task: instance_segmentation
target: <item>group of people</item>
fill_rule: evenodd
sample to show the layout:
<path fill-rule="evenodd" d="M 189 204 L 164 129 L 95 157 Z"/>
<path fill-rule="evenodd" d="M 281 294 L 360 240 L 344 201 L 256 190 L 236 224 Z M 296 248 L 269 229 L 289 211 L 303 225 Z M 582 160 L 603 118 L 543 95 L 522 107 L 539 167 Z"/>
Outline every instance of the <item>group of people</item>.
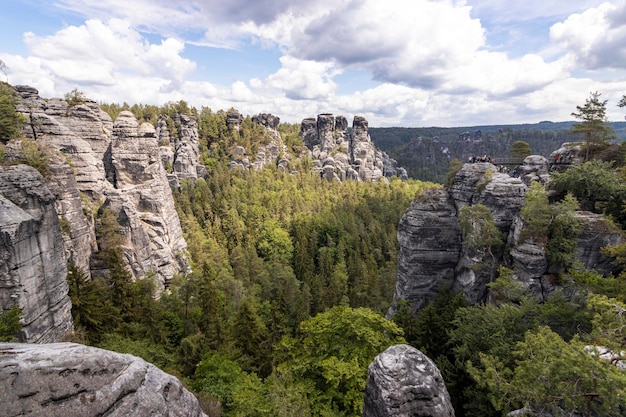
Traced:
<path fill-rule="evenodd" d="M 486 155 L 481 155 L 483 156 L 473 156 L 469 157 L 469 163 L 487 162 L 495 164 L 496 162 L 494 158 L 493 161 L 491 157 Z"/>
<path fill-rule="evenodd" d="M 554 164 L 571 163 L 572 163 L 574 156 L 573 154 L 565 155 L 559 154 L 555 154 L 553 158 L 554 158 Z"/>

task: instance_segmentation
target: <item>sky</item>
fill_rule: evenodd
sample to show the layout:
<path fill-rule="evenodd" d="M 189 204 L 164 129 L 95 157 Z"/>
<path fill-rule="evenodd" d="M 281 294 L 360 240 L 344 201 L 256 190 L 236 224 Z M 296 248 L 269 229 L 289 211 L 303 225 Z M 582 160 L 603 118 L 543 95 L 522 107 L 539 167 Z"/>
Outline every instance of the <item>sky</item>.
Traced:
<path fill-rule="evenodd" d="M 235 108 L 245 116 L 271 112 L 283 122 L 296 123 L 322 113 L 365 117 L 372 127 L 472 126 L 574 120 L 571 114 L 595 91 L 606 101 L 609 121 L 623 121 L 626 111 L 616 106 L 626 89 L 626 0 L 253 0 L 0 0 L 0 59 L 4 65 L 0 78 L 14 85 L 24 84 L 36 87 L 43 98 L 62 97 L 75 88 L 97 102 L 159 104 L 181 100 L 198 108 L 206 106 L 215 111 Z"/>

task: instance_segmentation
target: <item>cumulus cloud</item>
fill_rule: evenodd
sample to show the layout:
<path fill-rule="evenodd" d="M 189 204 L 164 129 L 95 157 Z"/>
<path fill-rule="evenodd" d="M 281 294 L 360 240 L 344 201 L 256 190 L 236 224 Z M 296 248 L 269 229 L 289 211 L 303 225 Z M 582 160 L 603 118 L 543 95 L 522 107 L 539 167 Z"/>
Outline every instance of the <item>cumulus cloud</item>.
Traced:
<path fill-rule="evenodd" d="M 571 15 L 567 19 L 552 26 L 550 34 L 552 40 L 567 51 L 573 63 L 580 65 L 587 69 L 594 70 L 605 68 L 617 68 L 622 69 L 626 68 L 626 1 L 618 4 L 605 3 L 596 8 L 589 9 L 584 12 Z"/>
<path fill-rule="evenodd" d="M 320 16 L 312 20 L 300 31 L 294 31 L 290 53 L 300 58 L 335 62 L 339 65 L 349 67 L 359 66 L 368 69 L 378 81 L 399 83 L 411 86 L 429 88 L 445 80 L 447 70 L 468 63 L 474 54 L 484 43 L 484 33 L 479 21 L 470 17 L 470 7 L 456 6 L 449 1 L 435 2 L 423 0 L 391 0 L 384 2 L 368 0 L 346 3 L 340 10 Z"/>
<path fill-rule="evenodd" d="M 181 55 L 185 46 L 183 42 L 173 38 L 164 39 L 157 43 L 150 43 L 126 21 L 118 19 L 112 19 L 106 22 L 95 19 L 91 19 L 79 26 L 67 26 L 53 35 L 42 37 L 30 32 L 24 33 L 24 43 L 29 49 L 29 58 L 7 55 L 5 61 L 10 69 L 12 82 L 36 85 L 45 93 L 54 93 L 58 96 L 60 91 L 68 91 L 77 87 L 81 88 L 85 87 L 99 98 L 118 101 L 136 97 L 137 102 L 146 101 L 147 97 L 158 97 L 159 92 L 166 94 L 173 92 L 181 86 L 186 78 L 195 68 L 195 63 Z M 134 93 L 143 90 L 144 98 Z M 121 94 L 118 98 L 112 96 L 113 91 Z"/>
<path fill-rule="evenodd" d="M 173 2 L 169 0 L 55 0 L 63 7 L 87 18 L 83 25 L 67 26 L 48 37 L 26 32 L 24 40 L 29 56 L 0 55 L 10 70 L 10 82 L 36 85 L 44 96 L 54 96 L 78 86 L 96 100 L 159 103 L 183 99 L 195 106 L 207 105 L 216 109 L 234 107 L 247 114 L 272 111 L 284 121 L 297 122 L 323 112 L 366 116 L 372 126 L 415 125 L 451 125 L 524 122 L 536 119 L 569 120 L 571 111 L 587 97 L 589 91 L 603 91 L 611 101 L 626 89 L 626 83 L 618 79 L 602 83 L 573 75 L 581 65 L 586 69 L 624 68 L 626 4 L 601 4 L 596 0 L 573 0 L 556 8 L 552 2 L 529 0 L 532 5 L 491 0 L 307 0 L 271 0 L 245 1 L 189 0 Z M 201 60 L 199 48 L 194 56 L 184 49 L 188 44 L 240 49 L 242 55 L 257 47 L 270 48 L 279 60 L 265 75 L 242 77 L 234 67 L 227 83 L 219 85 L 197 73 L 197 66 L 222 71 L 220 61 L 195 63 L 190 57 Z M 549 33 L 558 53 L 548 56 L 532 50 L 512 56 L 487 44 L 488 20 L 500 25 L 547 16 L 562 16 Z M 368 73 L 375 82 L 348 90 L 338 83 L 351 72 Z"/>
<path fill-rule="evenodd" d="M 299 60 L 289 56 L 284 56 L 280 58 L 282 66 L 277 72 L 269 76 L 263 85 L 267 88 L 283 91 L 286 97 L 297 100 L 302 99 L 317 99 L 332 96 L 336 88 L 336 84 L 332 81 L 332 77 L 335 73 L 332 64 L 323 62 Z M 259 85 L 258 80 L 255 84 Z"/>

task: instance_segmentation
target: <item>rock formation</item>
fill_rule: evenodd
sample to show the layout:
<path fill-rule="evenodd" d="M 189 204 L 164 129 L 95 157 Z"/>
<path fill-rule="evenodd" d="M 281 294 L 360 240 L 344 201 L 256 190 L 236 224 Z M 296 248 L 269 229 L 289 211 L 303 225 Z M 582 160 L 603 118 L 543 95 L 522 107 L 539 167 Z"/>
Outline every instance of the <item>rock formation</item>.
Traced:
<path fill-rule="evenodd" d="M 196 398 L 184 388 L 179 380 L 137 357 L 71 343 L 56 343 L 43 345 L 23 344 L 0 344 L 0 398 L 2 402 L 1 415 L 7 417 L 22 416 L 77 417 L 90 416 L 147 416 L 178 416 L 205 417 Z"/>
<path fill-rule="evenodd" d="M 61 99 L 42 100 L 34 87 L 17 86 L 18 99 L 17 110 L 26 116 L 25 135 L 42 147 L 60 152 L 61 162 L 52 164 L 49 182 L 55 193 L 57 210 L 68 227 L 65 243 L 66 260 L 74 262 L 89 275 L 94 264 L 89 260 L 96 249 L 94 213 L 104 206 L 113 209 L 121 225 L 120 233 L 126 240 L 123 246 L 124 258 L 134 278 L 142 278 L 150 272 L 155 274 L 158 288 L 162 289 L 173 276 L 187 268 L 184 256 L 186 245 L 175 208 L 167 174 L 164 167 L 162 146 L 166 130 L 161 123 L 158 129 L 147 123 L 140 125 L 131 112 L 121 112 L 115 123 L 95 102 L 86 99 L 72 105 Z M 175 183 L 180 178 L 196 178 L 203 173 L 198 163 L 198 138 L 195 120 L 187 116 L 177 116 L 175 122 L 179 136 L 169 139 L 172 157 L 171 165 Z"/>
<path fill-rule="evenodd" d="M 197 121 L 192 116 L 181 114 L 176 114 L 170 121 L 175 131 L 175 135 L 170 135 L 170 128 L 168 125 L 168 116 L 163 115 L 159 116 L 156 127 L 156 137 L 159 144 L 159 150 L 161 159 L 164 166 L 168 172 L 168 178 L 170 181 L 170 185 L 177 187 L 180 180 L 186 179 L 190 179 L 194 180 L 200 177 L 206 177 L 207 174 L 206 169 L 199 161 L 200 154 Z M 149 124 L 144 123 L 141 127 L 145 127 L 149 129 Z"/>
<path fill-rule="evenodd" d="M 301 124 L 301 135 L 314 164 L 314 170 L 327 180 L 333 180 L 342 181 L 346 180 L 379 181 L 386 177 L 397 176 L 403 179 L 407 178 L 406 170 L 397 167 L 397 162 L 375 148 L 368 133 L 368 123 L 366 119 L 360 116 L 354 116 L 353 125 L 349 130 L 347 119 L 343 116 L 334 116 L 330 114 L 319 114 L 317 119 L 309 118 L 303 120 Z"/>
<path fill-rule="evenodd" d="M 31 167 L 24 165 L 18 165 L 9 167 L 0 167 L 0 309 L 9 309 L 18 305 L 22 310 L 22 327 L 20 338 L 25 341 L 43 343 L 58 340 L 73 328 L 71 313 L 71 302 L 68 296 L 66 257 L 64 250 L 64 242 L 55 205 L 55 197 L 45 183 L 41 174 Z"/>
<path fill-rule="evenodd" d="M 256 155 L 249 155 L 244 147 L 238 145 L 233 147 L 230 151 L 230 169 L 252 170 L 259 171 L 267 166 L 274 166 L 283 172 L 287 172 L 289 168 L 290 155 L 277 129 L 281 119 L 269 113 L 261 113 L 252 117 L 252 122 L 264 127 L 267 138 L 266 143 L 262 144 L 256 152 Z M 240 132 L 241 125 L 243 117 L 238 113 L 232 111 L 227 114 L 226 122 L 228 127 L 235 132 Z"/>
<path fill-rule="evenodd" d="M 497 273 L 489 265 L 491 261 L 488 254 L 483 251 L 470 250 L 464 241 L 457 216 L 463 207 L 484 204 L 491 213 L 495 224 L 505 237 L 506 249 L 494 253 L 494 264 L 503 264 L 512 268 L 514 277 L 524 284 L 539 300 L 544 300 L 557 288 L 556 271 L 551 270 L 544 247 L 528 239 L 519 239 L 523 224 L 519 214 L 524 203 L 527 184 L 533 181 L 549 181 L 547 159 L 530 155 L 518 169 L 521 174 L 520 178 L 497 172 L 497 168 L 489 163 L 466 164 L 457 172 L 453 184 L 447 189 L 432 190 L 415 199 L 400 221 L 398 228 L 399 249 L 396 288 L 392 304 L 388 311 L 388 316 L 395 314 L 398 301 L 403 300 L 409 301 L 414 312 L 421 310 L 442 288 L 450 288 L 463 294 L 471 305 L 488 299 L 487 284 L 494 279 Z M 626 241 L 622 234 L 599 215 L 586 212 L 577 212 L 583 224 L 583 231 L 578 238 L 577 256 L 579 261 L 586 267 L 605 275 L 618 272 L 610 257 L 602 254 L 601 248 L 608 245 L 615 245 Z"/>
<path fill-rule="evenodd" d="M 390 347 L 376 357 L 368 369 L 368 378 L 364 398 L 363 417 L 453 417 L 455 413 L 452 407 L 449 395 L 440 372 L 434 363 L 420 351 L 409 345 L 396 345 Z"/>

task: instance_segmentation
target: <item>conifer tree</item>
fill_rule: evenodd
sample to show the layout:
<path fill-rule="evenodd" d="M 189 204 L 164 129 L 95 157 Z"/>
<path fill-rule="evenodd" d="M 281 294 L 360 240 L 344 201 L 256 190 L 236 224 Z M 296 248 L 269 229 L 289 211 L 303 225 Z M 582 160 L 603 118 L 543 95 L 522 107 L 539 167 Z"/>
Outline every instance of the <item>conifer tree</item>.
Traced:
<path fill-rule="evenodd" d="M 585 162 L 589 160 L 591 148 L 596 145 L 606 143 L 610 139 L 612 132 L 612 128 L 608 125 L 606 113 L 606 108 L 607 100 L 601 101 L 600 98 L 601 94 L 597 92 L 591 92 L 584 105 L 580 106 L 576 106 L 577 111 L 570 114 L 582 122 L 576 124 L 572 127 L 571 132 L 582 136 L 586 146 Z"/>

